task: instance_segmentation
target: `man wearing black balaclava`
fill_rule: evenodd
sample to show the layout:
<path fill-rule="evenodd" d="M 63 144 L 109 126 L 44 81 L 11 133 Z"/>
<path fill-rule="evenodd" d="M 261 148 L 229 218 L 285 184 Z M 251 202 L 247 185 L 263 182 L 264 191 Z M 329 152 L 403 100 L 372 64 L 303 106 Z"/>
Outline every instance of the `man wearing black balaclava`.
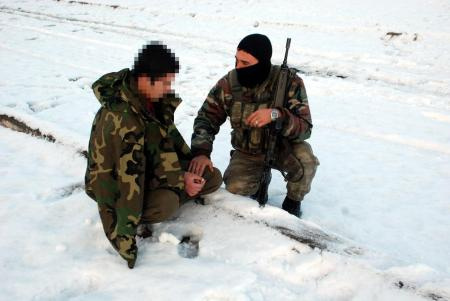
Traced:
<path fill-rule="evenodd" d="M 270 41 L 266 36 L 258 34 L 253 34 L 244 38 L 237 47 L 238 51 L 236 55 L 236 69 L 238 82 L 245 87 L 252 88 L 262 83 L 267 77 L 271 69 L 271 65 L 272 47 Z M 251 61 L 256 63 L 250 66 L 244 65 L 245 59 L 251 60 Z"/>
<path fill-rule="evenodd" d="M 296 216 L 301 217 L 301 203 L 305 195 L 310 191 L 312 180 L 319 162 L 313 153 L 310 145 L 305 140 L 311 136 L 312 122 L 307 97 L 303 81 L 296 73 L 295 69 L 289 69 L 286 107 L 273 107 L 275 93 L 280 67 L 271 64 L 272 50 L 271 43 L 267 36 L 260 34 L 251 34 L 242 39 L 238 45 L 235 57 L 235 68 L 221 79 L 217 83 L 209 93 L 194 122 L 194 132 L 192 136 L 191 148 L 194 157 L 189 166 L 189 172 L 201 175 L 205 168 L 214 169 L 210 157 L 215 136 L 228 116 L 232 127 L 231 142 L 234 149 L 228 166 L 224 174 L 224 180 L 227 190 L 236 194 L 253 197 L 257 194 L 262 174 L 270 123 L 282 118 L 281 143 L 277 147 L 277 160 L 273 168 L 287 174 L 287 194 L 282 205 L 283 209 Z"/>

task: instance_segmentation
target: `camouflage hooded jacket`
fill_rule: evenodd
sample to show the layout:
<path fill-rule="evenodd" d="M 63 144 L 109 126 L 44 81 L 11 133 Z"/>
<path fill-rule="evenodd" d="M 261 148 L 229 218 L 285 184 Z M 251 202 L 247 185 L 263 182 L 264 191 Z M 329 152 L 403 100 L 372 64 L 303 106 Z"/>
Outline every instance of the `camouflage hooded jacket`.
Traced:
<path fill-rule="evenodd" d="M 123 258 L 132 263 L 136 260 L 137 250 L 135 242 L 136 229 L 140 219 L 146 191 L 158 188 L 167 188 L 179 193 L 184 187 L 184 173 L 191 158 L 191 153 L 189 148 L 173 123 L 175 110 L 181 100 L 171 95 L 159 101 L 156 105 L 154 114 L 147 111 L 145 106 L 146 100 L 137 94 L 136 81 L 128 68 L 117 72 L 104 75 L 92 85 L 93 90 L 101 105 L 94 119 L 89 143 L 88 162 L 85 178 L 86 193 L 98 203 L 102 222 L 106 234 L 113 246 Z"/>
<path fill-rule="evenodd" d="M 253 154 L 261 154 L 265 152 L 267 146 L 269 133 L 269 126 L 254 129 L 245 123 L 246 118 L 253 112 L 259 109 L 272 107 L 280 68 L 279 66 L 272 66 L 269 76 L 262 84 L 250 89 L 239 85 L 235 68 L 222 78 L 218 82 L 211 90 L 199 111 L 194 123 L 194 132 L 192 136 L 191 148 L 194 156 L 201 155 L 210 156 L 215 136 L 219 131 L 220 127 L 229 116 L 232 128 L 231 141 L 233 147 L 243 152 Z M 293 144 L 310 138 L 312 127 L 312 121 L 306 92 L 303 81 L 296 73 L 296 69 L 291 69 L 287 87 L 287 105 L 283 108 L 277 108 L 282 112 L 283 126 L 280 134 Z"/>

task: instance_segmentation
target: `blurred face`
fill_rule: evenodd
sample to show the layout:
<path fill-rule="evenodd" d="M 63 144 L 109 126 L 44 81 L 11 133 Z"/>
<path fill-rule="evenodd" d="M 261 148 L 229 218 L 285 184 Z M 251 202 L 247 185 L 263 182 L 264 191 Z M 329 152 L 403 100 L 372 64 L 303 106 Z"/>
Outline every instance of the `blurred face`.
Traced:
<path fill-rule="evenodd" d="M 248 53 L 242 50 L 238 50 L 236 53 L 235 58 L 236 59 L 235 64 L 235 68 L 238 69 L 242 68 L 249 67 L 258 63 L 258 59 L 255 58 L 255 57 Z"/>
<path fill-rule="evenodd" d="M 158 78 L 151 82 L 151 78 L 147 76 L 139 76 L 137 81 L 138 87 L 139 92 L 144 95 L 148 100 L 156 102 L 165 95 L 171 92 L 172 88 L 171 89 L 172 84 L 175 79 L 175 73 L 169 73 L 162 77 Z"/>

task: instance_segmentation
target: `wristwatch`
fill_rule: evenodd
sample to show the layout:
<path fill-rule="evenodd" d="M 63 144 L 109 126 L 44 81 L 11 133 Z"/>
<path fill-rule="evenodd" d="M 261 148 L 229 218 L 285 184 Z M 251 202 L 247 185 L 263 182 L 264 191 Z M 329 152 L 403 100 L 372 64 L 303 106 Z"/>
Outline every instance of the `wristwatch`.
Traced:
<path fill-rule="evenodd" d="M 271 114 L 271 120 L 274 121 L 278 119 L 279 117 L 279 113 L 278 109 L 272 109 Z"/>

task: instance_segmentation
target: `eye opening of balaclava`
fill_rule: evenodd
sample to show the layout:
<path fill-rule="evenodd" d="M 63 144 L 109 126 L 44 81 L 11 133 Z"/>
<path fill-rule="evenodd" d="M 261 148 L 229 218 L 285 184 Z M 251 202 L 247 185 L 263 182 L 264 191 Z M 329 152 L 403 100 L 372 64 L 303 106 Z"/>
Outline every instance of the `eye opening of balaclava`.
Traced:
<path fill-rule="evenodd" d="M 243 38 L 240 42 L 237 48 L 239 50 L 243 50 L 258 59 L 258 63 L 254 65 L 247 67 L 236 69 L 238 81 L 243 87 L 252 88 L 264 82 L 267 78 L 270 72 L 271 66 L 272 46 L 268 37 L 261 34 L 252 34 Z"/>

